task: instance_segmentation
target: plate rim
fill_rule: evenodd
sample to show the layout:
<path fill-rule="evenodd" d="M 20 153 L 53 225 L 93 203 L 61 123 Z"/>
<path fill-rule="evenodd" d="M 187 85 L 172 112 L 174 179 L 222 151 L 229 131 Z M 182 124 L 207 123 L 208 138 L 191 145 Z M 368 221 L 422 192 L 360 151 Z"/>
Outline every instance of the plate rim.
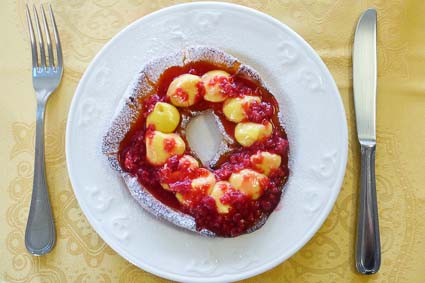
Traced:
<path fill-rule="evenodd" d="M 117 33 L 98 51 L 89 64 L 83 74 L 74 93 L 68 113 L 66 128 L 65 143 L 65 149 L 67 169 L 71 186 L 78 203 L 86 218 L 95 232 L 104 240 L 107 245 L 119 255 L 132 264 L 145 271 L 166 279 L 188 282 L 213 282 L 222 281 L 231 282 L 248 278 L 255 276 L 271 269 L 284 262 L 305 246 L 317 232 L 328 217 L 335 204 L 337 198 L 341 190 L 346 171 L 348 155 L 348 129 L 346 111 L 339 90 L 333 77 L 328 68 L 321 58 L 306 40 L 284 23 L 265 13 L 252 8 L 232 3 L 208 1 L 202 2 L 183 3 L 166 7 L 145 15 L 129 24 Z M 320 214 L 318 214 L 318 220 L 309 228 L 300 241 L 285 253 L 262 265 L 241 273 L 235 274 L 224 274 L 214 277 L 202 278 L 194 276 L 184 276 L 163 270 L 154 266 L 138 262 L 129 254 L 118 246 L 111 245 L 113 242 L 101 226 L 94 225 L 94 217 L 90 212 L 88 207 L 83 203 L 75 192 L 74 186 L 76 178 L 73 172 L 70 159 L 70 128 L 73 121 L 71 116 L 75 111 L 77 101 L 81 94 L 84 82 L 95 66 L 95 63 L 108 47 L 114 43 L 120 35 L 145 20 L 150 18 L 177 8 L 178 9 L 184 7 L 209 6 L 212 5 L 219 8 L 227 8 L 241 10 L 254 15 L 272 23 L 280 27 L 293 36 L 308 49 L 312 60 L 319 65 L 330 79 L 329 87 L 337 94 L 336 99 L 342 112 L 342 119 L 341 166 L 336 174 L 338 176 L 331 188 L 332 193 L 325 204 Z"/>

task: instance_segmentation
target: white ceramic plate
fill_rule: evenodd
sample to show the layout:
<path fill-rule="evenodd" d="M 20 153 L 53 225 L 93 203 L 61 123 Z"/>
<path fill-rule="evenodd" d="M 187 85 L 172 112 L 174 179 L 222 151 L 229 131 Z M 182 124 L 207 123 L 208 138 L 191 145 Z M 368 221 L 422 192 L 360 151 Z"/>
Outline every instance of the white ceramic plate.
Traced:
<path fill-rule="evenodd" d="M 66 151 L 69 174 L 78 202 L 92 226 L 111 248 L 132 263 L 147 271 L 169 279 L 187 282 L 225 282 L 243 279 L 263 272 L 286 260 L 303 246 L 315 233 L 325 220 L 333 206 L 343 181 L 347 156 L 347 129 L 344 109 L 334 81 L 326 67 L 314 50 L 298 35 L 289 28 L 271 17 L 254 10 L 231 4 L 205 2 L 179 5 L 164 9 L 142 18 L 129 26 L 113 38 L 98 54 L 88 68 L 80 82 L 73 100 L 67 124 Z M 141 67 L 153 58 L 172 53 L 184 47 L 199 44 L 220 48 L 256 69 L 277 99 L 283 112 L 290 144 L 291 174 L 281 203 L 262 228 L 254 233 L 231 239 L 211 239 L 177 229 L 150 216 L 131 197 L 118 174 L 110 168 L 106 159 L 101 153 L 101 141 L 128 87 Z"/>

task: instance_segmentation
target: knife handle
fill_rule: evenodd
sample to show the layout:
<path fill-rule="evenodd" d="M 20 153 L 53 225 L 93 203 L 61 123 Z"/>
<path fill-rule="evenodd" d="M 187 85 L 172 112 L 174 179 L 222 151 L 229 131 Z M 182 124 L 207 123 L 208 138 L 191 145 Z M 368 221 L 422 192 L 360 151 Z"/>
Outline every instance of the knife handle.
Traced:
<path fill-rule="evenodd" d="M 375 168 L 375 151 L 376 145 L 362 144 L 361 147 L 361 172 L 360 195 L 358 217 L 357 228 L 356 251 L 356 267 L 359 273 L 366 274 L 374 274 L 379 270 L 381 262 L 381 254 L 379 228 L 377 202 L 376 191 Z"/>

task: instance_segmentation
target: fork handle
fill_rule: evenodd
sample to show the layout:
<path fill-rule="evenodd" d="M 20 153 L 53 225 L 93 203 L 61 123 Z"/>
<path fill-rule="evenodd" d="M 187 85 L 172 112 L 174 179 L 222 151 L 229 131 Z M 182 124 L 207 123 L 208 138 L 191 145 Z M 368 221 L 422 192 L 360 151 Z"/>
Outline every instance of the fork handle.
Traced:
<path fill-rule="evenodd" d="M 35 152 L 34 171 L 32 197 L 25 235 L 25 244 L 27 249 L 31 254 L 39 256 L 44 254 L 50 252 L 54 245 L 56 236 L 51 207 L 48 194 L 45 170 L 44 134 L 44 116 L 47 99 L 38 100 L 37 101 L 36 123 Z"/>
<path fill-rule="evenodd" d="M 375 144 L 361 144 L 361 171 L 360 196 L 357 227 L 356 260 L 356 266 L 359 273 L 366 274 L 374 274 L 379 270 L 381 262 L 380 237 L 379 230 L 378 213 L 376 191 L 375 168 Z"/>

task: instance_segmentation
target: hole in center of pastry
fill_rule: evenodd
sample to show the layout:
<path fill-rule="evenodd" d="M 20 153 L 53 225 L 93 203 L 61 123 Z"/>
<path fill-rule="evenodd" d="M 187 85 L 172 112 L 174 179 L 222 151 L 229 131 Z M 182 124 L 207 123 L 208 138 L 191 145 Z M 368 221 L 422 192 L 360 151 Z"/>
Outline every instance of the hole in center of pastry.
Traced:
<path fill-rule="evenodd" d="M 218 151 L 221 143 L 223 141 L 223 137 L 218 127 L 214 116 L 211 111 L 206 111 L 192 118 L 189 122 L 186 129 L 186 137 L 189 144 L 191 148 L 194 152 L 201 160 L 204 166 L 208 166 L 210 159 L 211 161 Z"/>

